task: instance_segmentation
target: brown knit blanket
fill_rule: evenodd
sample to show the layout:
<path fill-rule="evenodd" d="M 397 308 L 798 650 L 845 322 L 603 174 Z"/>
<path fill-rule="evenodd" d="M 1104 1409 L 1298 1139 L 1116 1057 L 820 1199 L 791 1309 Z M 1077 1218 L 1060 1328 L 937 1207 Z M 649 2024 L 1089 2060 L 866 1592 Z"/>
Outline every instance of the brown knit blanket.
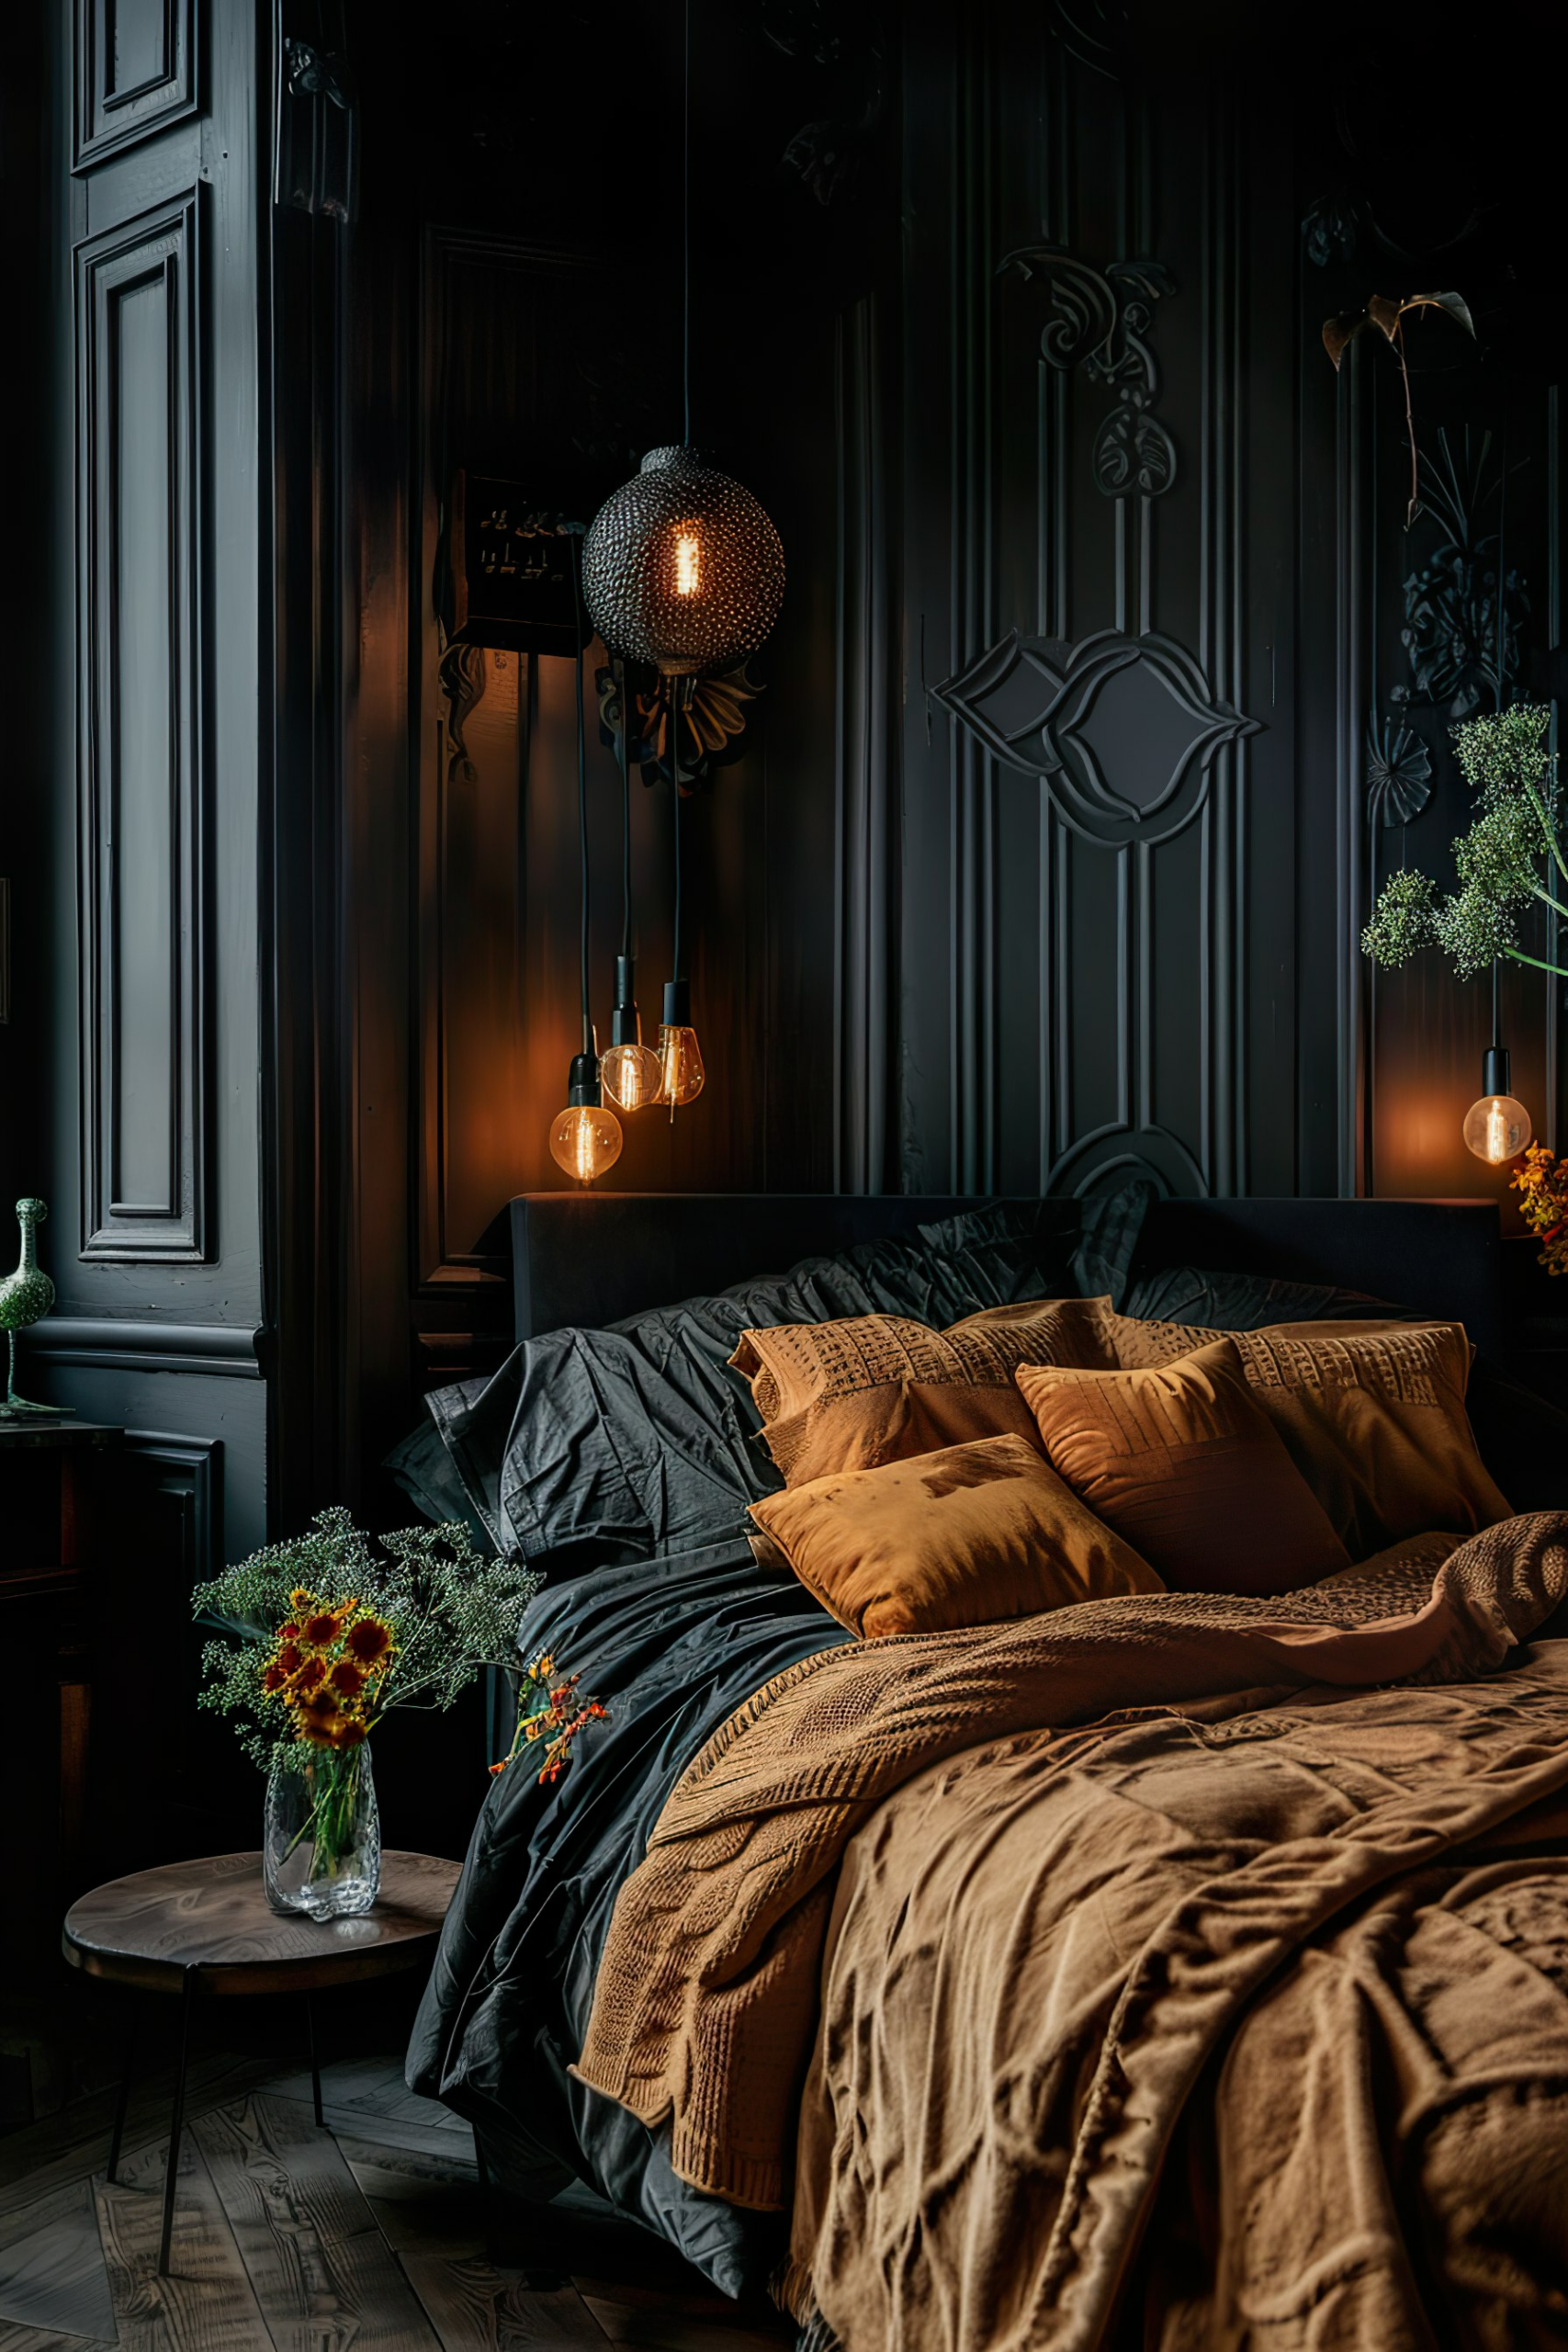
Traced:
<path fill-rule="evenodd" d="M 1111 1932 L 1126 1973 L 1123 2018 L 1082 2114 L 1069 2098 L 1056 2120 L 1056 2194 L 1074 2199 L 1074 2245 L 1095 2245 L 1096 2310 L 1120 2273 L 1174 2110 L 1124 2071 L 1131 2018 L 1185 1953 L 1194 1969 L 1180 2034 L 1189 2080 L 1240 1998 L 1337 1911 L 1568 1782 L 1568 1713 L 1557 1686 L 1529 1702 L 1517 1677 L 1439 1702 L 1404 1691 L 1378 1699 L 1383 1730 L 1348 1727 L 1343 1758 L 1331 1727 L 1348 1701 L 1315 1692 L 1308 1734 L 1270 1730 L 1270 1746 L 1207 1747 L 1204 1730 L 1314 1685 L 1463 1683 L 1497 1667 L 1568 1592 L 1568 1513 L 1517 1518 L 1467 1542 L 1433 1536 L 1277 1602 L 1172 1595 L 1105 1601 L 974 1631 L 852 1645 L 823 1653 L 774 1680 L 705 1747 L 671 1794 L 644 1861 L 622 1888 L 599 1973 L 579 2077 L 651 2123 L 671 2119 L 674 2166 L 689 2181 L 738 2203 L 779 2208 L 788 2194 L 802 2089 L 818 2030 L 824 1946 L 840 1860 L 875 1815 L 874 1849 L 894 1813 L 884 1801 L 922 1773 L 927 1794 L 947 1783 L 928 1769 L 987 1744 L 953 1780 L 981 1790 L 1037 1768 L 1046 1786 L 1086 1743 L 1048 1736 L 1128 1710 L 1155 1711 L 1114 1736 L 1169 1743 L 1184 1760 L 1292 1755 L 1291 1770 L 1242 1776 L 1280 1794 L 1235 1826 L 1213 1825 L 1221 1879 L 1176 1905 L 1145 1970 L 1134 1917 Z M 1032 2146 L 1062 2094 L 1026 2075 L 1012 2130 Z M 984 1826 L 965 1823 L 975 1853 L 953 1896 L 964 1917 L 993 1872 Z M 1325 1758 L 1321 1794 L 1298 1814 L 1286 1797 L 1308 1754 Z M 934 2334 L 931 2341 L 1000 2345 L 985 2329 Z M 1038 1987 L 1039 2064 L 1055 2079 Z M 1028 1944 L 1010 1929 L 1001 1939 L 1004 1969 Z M 1065 2293 L 1068 2273 L 1053 2252 L 1049 2292 Z M 886 2266 L 874 2241 L 850 2269 Z M 814 2233 L 795 2278 L 818 2276 Z M 857 2330 L 851 2342 L 926 2341 Z M 966 1934 L 953 1971 L 983 1956 Z M 998 1922 L 1017 1917 L 1017 1888 L 997 1908 Z M 1082 2329 L 1049 2340 L 1091 2343 Z M 1204 1975 L 1213 1951 L 1224 1983 Z"/>

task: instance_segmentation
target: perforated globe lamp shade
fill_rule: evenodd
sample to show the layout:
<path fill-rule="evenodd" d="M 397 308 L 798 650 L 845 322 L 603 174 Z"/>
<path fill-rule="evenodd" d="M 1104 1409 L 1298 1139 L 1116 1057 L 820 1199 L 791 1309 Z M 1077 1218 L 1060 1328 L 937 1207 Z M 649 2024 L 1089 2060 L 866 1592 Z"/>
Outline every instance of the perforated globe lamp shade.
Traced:
<path fill-rule="evenodd" d="M 666 676 L 691 675 L 721 668 L 761 647 L 777 617 L 784 594 L 784 566 L 780 540 L 765 510 L 739 483 L 703 464 L 688 447 L 668 447 L 649 451 L 637 476 L 606 500 L 584 537 L 581 583 L 592 621 L 607 648 L 620 656 L 655 665 Z"/>

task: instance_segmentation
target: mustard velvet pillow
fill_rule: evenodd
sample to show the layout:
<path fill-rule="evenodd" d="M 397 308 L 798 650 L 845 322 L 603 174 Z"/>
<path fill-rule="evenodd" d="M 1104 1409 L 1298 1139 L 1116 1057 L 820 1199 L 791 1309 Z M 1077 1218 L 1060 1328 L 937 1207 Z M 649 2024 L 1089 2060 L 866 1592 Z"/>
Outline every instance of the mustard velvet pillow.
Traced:
<path fill-rule="evenodd" d="M 730 1363 L 750 1380 L 768 1451 L 791 1488 L 846 1470 L 867 1469 L 958 1443 L 1012 1434 L 1039 1451 L 1036 1427 L 1013 1382 L 1013 1373 L 1023 1361 L 1052 1360 L 1059 1346 L 1089 1346 L 1072 1309 L 1109 1307 L 1109 1301 L 1031 1302 L 985 1310 L 941 1331 L 909 1318 L 880 1314 L 744 1331 Z"/>
<path fill-rule="evenodd" d="M 1472 1353 L 1462 1325 L 1370 1320 L 1280 1324 L 1233 1336 L 1247 1383 L 1355 1560 L 1410 1535 L 1438 1529 L 1471 1534 L 1512 1515 L 1512 1509 L 1483 1463 L 1464 1408 Z M 1122 1368 L 1171 1362 L 1214 1342 L 1220 1335 L 1201 1328 L 1134 1320 L 1107 1311 L 1099 1329 Z"/>
<path fill-rule="evenodd" d="M 1350 1555 L 1247 1383 L 1235 1340 L 1227 1336 L 1162 1365 L 1122 1371 L 1025 1365 L 1016 1377 L 1035 1418 L 1049 1460 L 1082 1500 L 1177 1589 L 1254 1595 L 1277 1595 L 1348 1566 Z"/>
<path fill-rule="evenodd" d="M 1006 1434 L 955 1445 L 874 1467 L 825 1476 L 750 1506 L 761 1537 L 783 1552 L 797 1577 L 842 1624 L 864 1637 L 944 1630 L 1032 1615 L 1085 1600 L 1161 1590 L 1160 1577 L 1119 1535 L 1100 1522 L 1028 1442 Z"/>

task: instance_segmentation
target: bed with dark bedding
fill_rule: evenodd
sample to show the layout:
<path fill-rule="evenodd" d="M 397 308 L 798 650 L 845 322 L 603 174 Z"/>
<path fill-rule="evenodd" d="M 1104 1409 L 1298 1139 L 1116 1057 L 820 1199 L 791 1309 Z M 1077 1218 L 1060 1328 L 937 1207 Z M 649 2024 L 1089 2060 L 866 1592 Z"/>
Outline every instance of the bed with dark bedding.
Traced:
<path fill-rule="evenodd" d="M 736 2294 L 773 2278 L 815 2344 L 1422 2343 L 1434 2292 L 1456 2341 L 1558 2340 L 1568 2324 L 1567 2221 L 1537 2179 L 1568 2176 L 1568 1898 L 1559 1858 L 1568 1759 L 1565 1521 L 1550 1510 L 1568 1462 L 1562 1420 L 1496 1370 L 1496 1216 L 1480 1204 L 1155 1203 L 1145 1186 L 1089 1204 L 542 1197 L 513 1204 L 519 1349 L 497 1380 L 444 1393 L 400 1469 L 433 1517 L 464 1516 L 547 1570 L 521 1645 L 552 1652 L 609 1706 L 558 1785 L 509 1770 L 486 1799 L 412 2040 L 408 2079 L 471 2120 L 494 2176 L 534 2201 L 581 2176 Z M 746 1508 L 781 1487 L 747 1384 L 728 1364 L 741 1330 L 883 1314 L 944 1327 L 982 1311 L 1063 1296 L 1112 1300 L 1122 1317 L 1220 1334 L 1389 1314 L 1461 1320 L 1481 1348 L 1468 1405 L 1490 1471 L 1522 1517 L 1396 1545 L 1371 1569 L 1265 1602 L 1188 1592 L 1098 1600 L 999 1625 L 860 1642 L 750 1535 Z M 1310 2145 L 1258 2124 L 1267 2078 L 1336 2152 L 1345 2193 L 1317 2211 Z M 1530 2180 L 1466 2199 L 1453 2188 L 1511 2146 Z M 1493 2037 L 1454 2024 L 1468 1970 L 1495 1987 Z"/>

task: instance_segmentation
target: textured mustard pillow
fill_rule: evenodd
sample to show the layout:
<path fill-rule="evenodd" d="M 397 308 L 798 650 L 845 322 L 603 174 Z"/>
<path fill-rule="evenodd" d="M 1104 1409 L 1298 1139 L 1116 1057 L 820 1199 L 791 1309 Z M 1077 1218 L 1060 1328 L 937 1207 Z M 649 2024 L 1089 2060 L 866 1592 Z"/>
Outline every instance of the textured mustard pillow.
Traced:
<path fill-rule="evenodd" d="M 1247 1383 L 1235 1340 L 1225 1337 L 1163 1365 L 1116 1372 L 1024 1365 L 1016 1378 L 1035 1417 L 1050 1461 L 1085 1503 L 1177 1589 L 1260 1595 L 1282 1593 L 1348 1566 L 1349 1555 Z"/>
<path fill-rule="evenodd" d="M 1248 1384 L 1355 1560 L 1416 1533 L 1438 1530 L 1472 1533 L 1511 1515 L 1511 1507 L 1481 1459 L 1464 1407 L 1472 1351 L 1461 1324 L 1370 1320 L 1288 1323 L 1232 1335 Z M 1136 1320 L 1107 1312 L 1100 1326 L 1117 1363 L 1124 1368 L 1171 1362 L 1214 1342 L 1221 1335 L 1201 1328 Z"/>
<path fill-rule="evenodd" d="M 869 1468 L 947 1446 L 998 1435 L 1014 1435 L 1039 1451 L 1035 1424 L 1013 1383 L 1013 1372 L 1022 1361 L 1053 1361 L 1065 1349 L 1067 1361 L 1096 1360 L 1101 1343 L 1089 1335 L 1110 1301 L 1027 1302 L 985 1310 L 941 1331 L 909 1318 L 878 1315 L 745 1330 L 729 1363 L 750 1379 L 768 1450 L 791 1487 L 844 1470 Z"/>
<path fill-rule="evenodd" d="M 1030 1615 L 1086 1600 L 1162 1589 L 1159 1577 L 1117 1534 L 1099 1521 L 1032 1445 L 1017 1436 L 999 1436 L 955 1445 L 871 1468 L 827 1476 L 750 1506 L 761 1537 L 782 1550 L 799 1578 L 844 1625 L 866 1637 L 942 1630 Z"/>

